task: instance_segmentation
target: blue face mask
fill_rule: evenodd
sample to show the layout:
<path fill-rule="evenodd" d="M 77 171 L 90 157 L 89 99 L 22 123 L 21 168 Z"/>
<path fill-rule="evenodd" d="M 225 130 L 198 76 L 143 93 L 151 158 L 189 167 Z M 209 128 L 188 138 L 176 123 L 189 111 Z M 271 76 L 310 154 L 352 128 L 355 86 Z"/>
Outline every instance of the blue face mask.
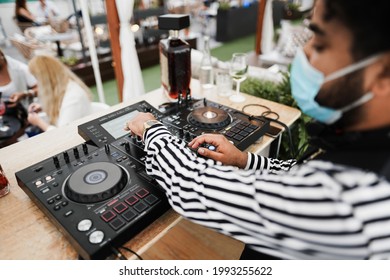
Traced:
<path fill-rule="evenodd" d="M 317 103 L 315 99 L 322 85 L 327 82 L 341 77 L 374 63 L 381 55 L 377 55 L 373 56 L 343 68 L 325 77 L 323 73 L 314 68 L 309 62 L 305 54 L 302 49 L 299 49 L 292 64 L 290 81 L 291 85 L 292 94 L 301 110 L 306 114 L 319 121 L 328 124 L 334 123 L 341 118 L 343 113 L 361 105 L 367 102 L 373 98 L 373 94 L 371 92 L 367 93 L 357 100 L 350 104 L 340 109 L 334 109 L 322 106 Z"/>

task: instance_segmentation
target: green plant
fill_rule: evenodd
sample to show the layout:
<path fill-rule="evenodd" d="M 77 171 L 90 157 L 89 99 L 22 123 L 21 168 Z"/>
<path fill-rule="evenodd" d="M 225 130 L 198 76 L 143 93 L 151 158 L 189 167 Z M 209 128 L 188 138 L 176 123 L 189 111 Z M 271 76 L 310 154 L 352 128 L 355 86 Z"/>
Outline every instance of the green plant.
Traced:
<path fill-rule="evenodd" d="M 301 6 L 300 4 L 292 3 L 288 3 L 287 5 L 287 9 L 291 11 L 299 11 L 299 10 Z"/>
<path fill-rule="evenodd" d="M 227 10 L 230 9 L 230 1 L 222 0 L 220 0 L 219 3 L 219 9 L 223 10 Z"/>
<path fill-rule="evenodd" d="M 61 57 L 60 60 L 65 64 L 69 66 L 73 66 L 77 64 L 78 60 L 78 58 L 74 56 L 69 56 L 71 57 Z"/>
<path fill-rule="evenodd" d="M 290 76 L 289 72 L 282 72 L 283 80 L 279 83 L 277 83 L 256 78 L 250 77 L 241 84 L 241 91 L 251 95 L 255 96 L 279 103 L 292 107 L 298 108 L 296 103 L 291 93 Z M 296 121 L 290 129 L 291 132 L 292 142 L 294 146 L 294 150 L 296 151 L 295 158 L 301 157 L 306 150 L 309 138 L 306 128 L 306 124 L 312 119 L 303 113 L 300 118 Z M 279 159 L 287 159 L 291 158 L 292 154 L 288 133 L 283 133 L 279 155 Z"/>

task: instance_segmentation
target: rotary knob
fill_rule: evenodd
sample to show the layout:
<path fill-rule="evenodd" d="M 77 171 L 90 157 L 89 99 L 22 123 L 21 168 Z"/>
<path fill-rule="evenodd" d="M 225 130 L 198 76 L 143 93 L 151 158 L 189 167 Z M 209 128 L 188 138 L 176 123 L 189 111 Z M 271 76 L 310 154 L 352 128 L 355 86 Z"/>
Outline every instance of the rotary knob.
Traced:
<path fill-rule="evenodd" d="M 80 221 L 77 226 L 78 231 L 83 232 L 90 230 L 92 226 L 92 221 L 89 219 L 84 219 Z"/>
<path fill-rule="evenodd" d="M 94 232 L 90 234 L 89 238 L 89 242 L 93 244 L 98 244 L 102 242 L 104 238 L 104 233 L 102 231 L 98 230 L 94 231 Z"/>

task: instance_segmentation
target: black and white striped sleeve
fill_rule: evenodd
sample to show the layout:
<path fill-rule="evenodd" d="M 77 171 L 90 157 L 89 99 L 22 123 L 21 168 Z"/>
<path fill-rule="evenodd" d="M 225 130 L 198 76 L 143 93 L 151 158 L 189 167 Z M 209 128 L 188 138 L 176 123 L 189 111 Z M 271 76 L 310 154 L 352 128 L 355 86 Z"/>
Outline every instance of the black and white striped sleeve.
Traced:
<path fill-rule="evenodd" d="M 264 163 L 260 163 L 260 168 L 252 168 L 245 170 L 229 166 L 223 166 L 212 160 L 198 157 L 186 147 L 186 143 L 175 137 L 162 125 L 155 125 L 147 131 L 145 136 L 146 166 L 147 173 L 153 176 L 164 189 L 172 208 L 181 215 L 193 221 L 242 241 L 255 250 L 284 259 L 390 259 L 390 183 L 373 173 L 321 161 L 312 161 L 303 165 L 296 165 L 287 172 L 282 170 L 276 174 L 270 171 L 270 167 L 273 163 L 264 159 Z"/>
<path fill-rule="evenodd" d="M 296 164 L 296 160 L 295 159 L 285 160 L 287 161 L 275 159 L 265 157 L 251 153 L 248 152 L 248 157 L 247 164 L 245 168 L 245 170 L 265 170 L 272 173 L 276 173 L 280 171 L 286 171 L 290 170 L 290 168 Z"/>

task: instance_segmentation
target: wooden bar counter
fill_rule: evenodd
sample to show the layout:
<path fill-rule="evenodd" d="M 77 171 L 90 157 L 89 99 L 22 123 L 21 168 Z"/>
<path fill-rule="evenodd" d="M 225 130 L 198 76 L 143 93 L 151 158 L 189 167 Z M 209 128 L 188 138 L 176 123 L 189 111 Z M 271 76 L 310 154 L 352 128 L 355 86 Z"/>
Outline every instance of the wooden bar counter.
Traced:
<path fill-rule="evenodd" d="M 105 111 L 91 115 L 66 126 L 36 136 L 4 148 L 0 149 L 0 162 L 11 184 L 11 192 L 0 200 L 0 260 L 31 259 L 49 260 L 66 259 L 77 259 L 78 255 L 76 251 L 70 244 L 64 236 L 47 218 L 17 184 L 14 172 L 21 170 L 85 141 L 77 132 L 78 125 L 139 101 L 145 100 L 155 107 L 167 101 L 161 89 L 157 89 L 130 102 L 118 104 Z M 170 209 L 159 218 L 124 245 L 140 254 L 147 250 L 183 218 Z M 276 103 L 247 95 L 245 103 L 231 103 L 228 98 L 219 96 L 213 91 L 204 96 L 208 99 L 239 110 L 246 104 L 263 104 L 279 114 L 281 122 L 290 125 L 299 118 L 300 114 L 299 110 Z M 265 136 L 249 147 L 248 151 L 256 153 L 263 153 L 275 138 Z M 264 109 L 257 107 L 251 107 L 250 114 L 259 115 Z M 193 92 L 199 90 L 199 82 L 192 80 L 191 85 Z M 125 256 L 131 258 L 131 254 Z"/>

